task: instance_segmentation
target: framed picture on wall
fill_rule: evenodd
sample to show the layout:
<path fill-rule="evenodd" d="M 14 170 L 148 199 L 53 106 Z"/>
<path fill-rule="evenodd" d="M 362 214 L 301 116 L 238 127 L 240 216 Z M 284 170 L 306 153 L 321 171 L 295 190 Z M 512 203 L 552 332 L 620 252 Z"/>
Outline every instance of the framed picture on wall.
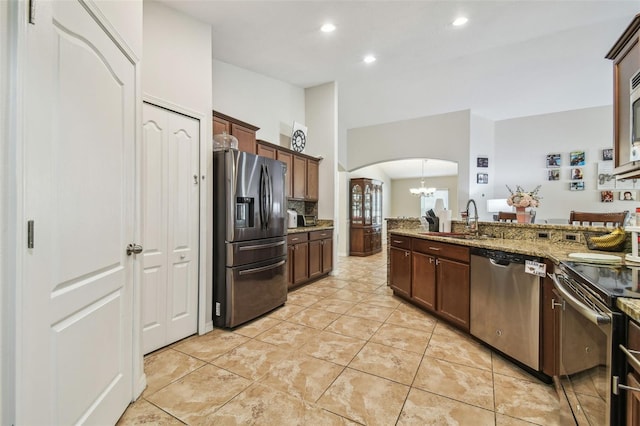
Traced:
<path fill-rule="evenodd" d="M 570 188 L 569 186 L 570 191 L 583 191 L 584 189 L 584 182 L 582 181 L 577 181 L 575 182 L 570 182 Z"/>
<path fill-rule="evenodd" d="M 548 154 L 546 157 L 546 163 L 547 167 L 557 167 L 561 166 L 561 154 L 559 153 L 551 153 L 553 154 Z"/>
<path fill-rule="evenodd" d="M 585 159 L 585 152 L 583 151 L 572 151 L 570 154 L 570 166 L 583 166 L 586 164 Z"/>
<path fill-rule="evenodd" d="M 614 198 L 614 196 L 613 191 L 602 191 L 600 192 L 601 196 L 601 202 L 613 202 Z"/>
<path fill-rule="evenodd" d="M 477 176 L 477 183 L 480 184 L 488 184 L 488 174 L 486 173 L 478 173 Z"/>
<path fill-rule="evenodd" d="M 489 160 L 488 157 L 480 156 L 478 157 L 477 158 L 477 167 L 482 168 L 486 168 L 490 167 L 488 165 Z"/>
<path fill-rule="evenodd" d="M 619 199 L 622 201 L 635 201 L 636 199 L 636 192 L 634 191 L 621 191 L 619 194 Z"/>
<path fill-rule="evenodd" d="M 571 171 L 571 180 L 582 180 L 584 175 L 583 174 L 583 169 L 581 168 L 572 168 Z"/>
<path fill-rule="evenodd" d="M 560 169 L 558 168 L 556 169 L 552 169 L 548 170 L 548 181 L 558 181 L 560 178 Z"/>
<path fill-rule="evenodd" d="M 602 152 L 602 160 L 605 161 L 613 160 L 613 149 L 609 148 L 611 149 L 603 149 Z"/>

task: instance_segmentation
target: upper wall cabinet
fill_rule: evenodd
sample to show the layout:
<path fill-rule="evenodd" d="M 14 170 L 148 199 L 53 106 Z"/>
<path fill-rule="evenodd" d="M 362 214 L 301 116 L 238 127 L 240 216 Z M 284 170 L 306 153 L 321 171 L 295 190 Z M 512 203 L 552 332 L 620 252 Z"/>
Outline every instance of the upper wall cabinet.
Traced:
<path fill-rule="evenodd" d="M 625 178 L 640 177 L 640 143 L 636 143 L 635 150 L 632 138 L 632 111 L 630 99 L 631 89 L 631 77 L 640 70 L 640 46 L 639 42 L 640 30 L 640 14 L 638 14 L 623 33 L 605 57 L 613 61 L 613 92 L 614 156 L 614 174 L 619 178 Z M 640 110 L 635 118 L 636 126 L 640 126 Z M 636 90 L 640 90 L 640 81 L 639 86 Z M 636 129 L 636 133 L 640 131 L 640 129 Z"/>
<path fill-rule="evenodd" d="M 319 193 L 319 159 L 303 154 L 296 152 L 281 146 L 272 144 L 262 140 L 258 140 L 256 144 L 256 151 L 258 155 L 276 159 L 283 162 L 287 165 L 287 172 L 285 180 L 286 192 L 287 198 L 299 200 L 314 201 L 318 201 Z"/>
<path fill-rule="evenodd" d="M 250 124 L 241 121 L 229 116 L 213 111 L 213 135 L 220 134 L 224 132 L 234 136 L 238 139 L 238 150 L 244 152 L 256 154 L 256 133 L 259 128 Z"/>

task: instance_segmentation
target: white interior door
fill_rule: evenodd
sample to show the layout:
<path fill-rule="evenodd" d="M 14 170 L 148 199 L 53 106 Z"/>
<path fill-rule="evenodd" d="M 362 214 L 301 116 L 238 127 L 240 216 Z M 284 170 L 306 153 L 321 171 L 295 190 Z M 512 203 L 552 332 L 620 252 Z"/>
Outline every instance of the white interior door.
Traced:
<path fill-rule="evenodd" d="M 147 353 L 195 333 L 197 329 L 198 287 L 199 181 L 199 120 L 146 103 L 143 107 L 143 165 L 142 169 L 143 267 L 142 302 L 143 352 Z"/>
<path fill-rule="evenodd" d="M 135 64 L 123 52 L 90 8 L 76 1 L 38 2 L 37 25 L 28 25 L 26 38 L 27 48 L 24 76 L 24 220 L 34 222 L 33 248 L 21 247 L 23 263 L 18 312 L 18 349 L 16 381 L 16 423 L 28 425 L 113 424 L 131 401 L 133 392 L 132 297 L 134 256 L 127 256 L 125 248 L 134 237 L 134 173 L 137 93 Z"/>

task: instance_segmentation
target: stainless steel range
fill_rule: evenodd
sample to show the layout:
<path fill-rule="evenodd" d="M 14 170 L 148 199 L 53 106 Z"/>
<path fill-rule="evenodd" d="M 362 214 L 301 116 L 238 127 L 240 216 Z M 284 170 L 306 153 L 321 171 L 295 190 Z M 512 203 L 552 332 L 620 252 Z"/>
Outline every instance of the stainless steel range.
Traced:
<path fill-rule="evenodd" d="M 554 309 L 561 308 L 560 323 L 560 351 L 559 358 L 560 374 L 556 381 L 567 401 L 563 414 L 565 422 L 573 420 L 576 424 L 601 425 L 622 425 L 623 400 L 618 389 L 618 381 L 625 376 L 625 365 L 624 356 L 617 346 L 625 340 L 626 328 L 624 316 L 615 305 L 617 297 L 639 298 L 638 277 L 640 269 L 621 266 L 597 265 L 563 261 L 552 276 L 555 288 Z"/>

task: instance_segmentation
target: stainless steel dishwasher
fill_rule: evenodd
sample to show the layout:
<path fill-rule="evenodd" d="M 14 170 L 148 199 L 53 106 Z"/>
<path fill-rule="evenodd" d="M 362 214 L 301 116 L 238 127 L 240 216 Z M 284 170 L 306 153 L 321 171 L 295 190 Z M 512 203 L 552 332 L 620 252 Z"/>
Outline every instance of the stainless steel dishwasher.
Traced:
<path fill-rule="evenodd" d="M 509 356 L 534 369 L 539 371 L 540 291 L 540 277 L 525 272 L 525 259 L 540 262 L 540 258 L 493 250 L 473 248 L 471 252 L 470 272 L 471 276 L 470 288 L 470 330 L 471 334 Z"/>

